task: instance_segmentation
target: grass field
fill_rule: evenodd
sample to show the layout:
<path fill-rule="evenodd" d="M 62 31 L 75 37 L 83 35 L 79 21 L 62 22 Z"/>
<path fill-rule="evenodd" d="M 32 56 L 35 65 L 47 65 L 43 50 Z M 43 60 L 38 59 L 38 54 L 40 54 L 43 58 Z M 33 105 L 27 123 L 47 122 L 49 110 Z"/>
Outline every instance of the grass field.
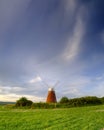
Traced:
<path fill-rule="evenodd" d="M 104 127 L 104 105 L 102 106 L 83 107 L 76 108 L 60 109 L 40 109 L 42 110 L 36 109 L 7 109 L 2 106 L 0 106 L 0 130 L 102 130 Z"/>

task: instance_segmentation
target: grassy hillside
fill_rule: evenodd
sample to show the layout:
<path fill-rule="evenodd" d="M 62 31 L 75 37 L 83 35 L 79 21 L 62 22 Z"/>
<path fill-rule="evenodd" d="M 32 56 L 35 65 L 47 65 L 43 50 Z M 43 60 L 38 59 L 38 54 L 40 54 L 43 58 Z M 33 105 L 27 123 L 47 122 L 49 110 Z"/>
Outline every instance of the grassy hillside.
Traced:
<path fill-rule="evenodd" d="M 3 106 L 0 106 L 0 130 L 102 130 L 100 129 L 104 128 L 104 105 L 100 106 L 100 105 L 98 106 L 87 107 L 83 107 L 64 109 L 7 109 Z"/>

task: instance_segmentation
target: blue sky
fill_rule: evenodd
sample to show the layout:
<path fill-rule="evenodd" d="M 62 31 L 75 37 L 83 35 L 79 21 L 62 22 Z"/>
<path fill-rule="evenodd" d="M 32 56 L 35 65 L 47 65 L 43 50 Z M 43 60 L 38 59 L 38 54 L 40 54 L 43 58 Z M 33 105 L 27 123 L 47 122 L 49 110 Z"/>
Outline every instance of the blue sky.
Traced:
<path fill-rule="evenodd" d="M 55 88 L 58 100 L 63 96 L 71 98 L 91 95 L 100 97 L 104 96 L 104 9 L 104 0 L 39 0 L 1 0 L 0 3 L 0 100 L 5 101 L 14 101 L 23 96 L 25 96 L 30 99 L 34 101 L 45 101 L 47 95 L 48 87 L 45 83 L 46 82 L 49 86 L 53 86 L 58 80 L 60 82 Z"/>

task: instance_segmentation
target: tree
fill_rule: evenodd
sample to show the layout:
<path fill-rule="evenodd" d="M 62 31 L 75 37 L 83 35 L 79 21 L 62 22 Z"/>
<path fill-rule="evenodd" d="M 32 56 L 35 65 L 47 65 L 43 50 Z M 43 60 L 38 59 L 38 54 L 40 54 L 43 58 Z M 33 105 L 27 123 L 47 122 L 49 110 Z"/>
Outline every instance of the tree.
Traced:
<path fill-rule="evenodd" d="M 68 103 L 69 101 L 70 100 L 66 97 L 62 97 L 60 100 L 60 103 Z"/>
<path fill-rule="evenodd" d="M 19 106 L 23 107 L 24 106 L 31 106 L 33 102 L 30 100 L 29 101 L 26 97 L 22 97 L 18 100 L 17 100 L 16 104 L 17 108 Z"/>
<path fill-rule="evenodd" d="M 103 105 L 104 103 L 104 97 L 100 98 L 100 99 Z"/>

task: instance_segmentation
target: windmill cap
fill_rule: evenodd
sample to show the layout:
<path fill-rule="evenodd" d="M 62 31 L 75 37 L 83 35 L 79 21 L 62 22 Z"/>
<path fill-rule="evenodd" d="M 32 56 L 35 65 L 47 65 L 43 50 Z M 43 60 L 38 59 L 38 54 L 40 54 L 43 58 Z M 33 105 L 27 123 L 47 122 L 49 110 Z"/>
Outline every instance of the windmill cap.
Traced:
<path fill-rule="evenodd" d="M 48 91 L 54 91 L 54 88 L 49 88 Z"/>

